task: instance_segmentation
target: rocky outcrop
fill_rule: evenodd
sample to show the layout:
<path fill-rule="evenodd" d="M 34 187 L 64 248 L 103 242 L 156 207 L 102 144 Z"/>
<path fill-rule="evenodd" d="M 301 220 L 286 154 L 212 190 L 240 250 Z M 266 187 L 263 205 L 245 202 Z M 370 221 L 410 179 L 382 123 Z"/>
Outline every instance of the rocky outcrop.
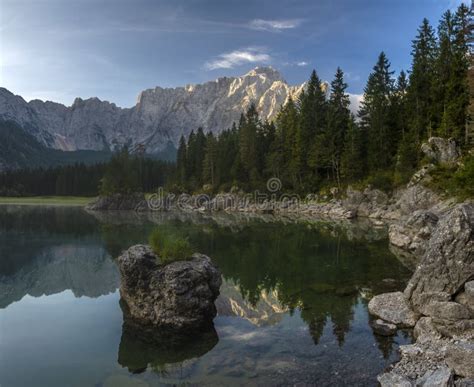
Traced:
<path fill-rule="evenodd" d="M 164 88 L 158 87 L 142 91 L 138 97 L 136 105 L 130 108 L 121 108 L 112 103 L 94 98 L 85 99 L 76 98 L 72 106 L 68 107 L 54 102 L 35 100 L 28 102 L 4 88 L 0 88 L 0 118 L 12 119 L 48 147 L 64 150 L 104 150 L 113 149 L 128 144 L 133 147 L 138 144 L 143 145 L 148 153 L 154 153 L 162 150 L 172 143 L 177 146 L 181 135 L 188 136 L 191 130 L 195 130 L 200 127 L 207 131 L 218 132 L 231 127 L 233 122 L 238 122 L 241 113 L 254 103 L 263 119 L 274 119 L 280 107 L 290 96 L 296 98 L 305 85 L 290 86 L 275 69 L 269 67 L 256 68 L 241 77 L 224 77 L 201 84 L 172 88 Z M 327 85 L 322 86 L 327 90 Z"/>
<path fill-rule="evenodd" d="M 392 293 L 386 293 L 375 296 L 370 301 L 368 305 L 368 309 L 371 314 L 376 316 L 383 320 L 401 327 L 414 327 L 418 317 L 414 312 L 406 300 L 401 292 L 394 292 Z"/>
<path fill-rule="evenodd" d="M 405 296 L 416 309 L 423 309 L 431 300 L 443 303 L 445 297 L 453 298 L 463 288 L 464 284 L 474 277 L 474 205 L 464 204 L 456 207 L 450 213 L 440 220 L 429 241 L 428 247 L 425 255 L 405 290 Z"/>
<path fill-rule="evenodd" d="M 101 196 L 91 203 L 86 206 L 86 209 L 92 211 L 113 211 L 117 210 L 126 211 L 146 211 L 150 209 L 143 193 L 133 193 L 131 194 L 114 194 L 107 196 Z"/>
<path fill-rule="evenodd" d="M 426 156 L 430 158 L 434 161 L 438 163 L 443 164 L 452 165 L 456 163 L 460 156 L 459 150 L 454 139 L 446 139 L 438 137 L 430 137 L 427 143 L 422 144 L 421 150 Z"/>
<path fill-rule="evenodd" d="M 378 377 L 381 386 L 404 385 L 408 386 L 429 385 L 452 386 L 456 377 L 458 386 L 467 381 L 458 378 L 474 378 L 474 302 L 474 224 L 474 204 L 466 203 L 456 206 L 440 216 L 439 220 L 428 212 L 421 212 L 412 216 L 418 220 L 411 223 L 413 231 L 431 224 L 423 257 L 418 265 L 403 294 L 388 293 L 374 297 L 369 304 L 369 311 L 381 319 L 399 326 L 407 326 L 406 321 L 402 319 L 401 312 L 409 310 L 415 321 L 414 334 L 416 341 L 413 345 L 400 347 L 401 359 L 391 371 Z"/>
<path fill-rule="evenodd" d="M 221 283 L 221 276 L 219 271 L 207 256 L 200 254 L 195 254 L 187 260 L 163 264 L 147 245 L 137 245 L 131 247 L 118 258 L 118 263 L 121 275 L 120 295 L 127 311 L 128 319 L 138 325 L 156 328 L 159 333 L 168 332 L 179 333 L 188 335 L 195 332 L 206 331 L 213 327 L 213 319 L 216 315 L 216 308 L 214 302 L 218 296 Z"/>

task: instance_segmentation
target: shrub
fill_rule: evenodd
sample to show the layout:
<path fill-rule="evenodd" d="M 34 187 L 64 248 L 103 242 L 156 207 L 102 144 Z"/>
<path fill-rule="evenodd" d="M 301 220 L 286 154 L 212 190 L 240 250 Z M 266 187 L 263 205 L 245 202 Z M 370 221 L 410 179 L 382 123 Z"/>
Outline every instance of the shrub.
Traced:
<path fill-rule="evenodd" d="M 187 238 L 180 237 L 178 236 L 162 230 L 157 229 L 150 234 L 149 242 L 152 249 L 159 257 L 161 262 L 165 264 L 181 260 L 186 260 L 190 258 L 193 251 L 191 246 Z"/>
<path fill-rule="evenodd" d="M 427 185 L 434 190 L 439 191 L 450 196 L 455 196 L 458 200 L 462 201 L 469 198 L 474 198 L 474 156 L 470 155 L 465 157 L 459 167 L 454 166 L 438 165 L 434 170 L 430 172 L 432 179 Z"/>
<path fill-rule="evenodd" d="M 394 184 L 394 180 L 392 171 L 379 171 L 370 175 L 367 179 L 366 183 L 369 184 L 374 188 L 381 190 L 385 192 L 389 192 L 393 190 Z"/>

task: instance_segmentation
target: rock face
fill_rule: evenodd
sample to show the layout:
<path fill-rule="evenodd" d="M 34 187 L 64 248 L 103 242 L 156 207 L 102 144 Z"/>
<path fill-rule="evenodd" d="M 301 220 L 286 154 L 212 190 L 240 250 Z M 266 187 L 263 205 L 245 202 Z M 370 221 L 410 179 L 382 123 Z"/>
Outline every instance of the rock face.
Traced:
<path fill-rule="evenodd" d="M 108 196 L 103 196 L 99 197 L 93 202 L 87 205 L 85 209 L 92 211 L 112 211 L 116 210 L 129 211 L 145 211 L 149 209 L 149 207 L 144 195 L 140 193 L 127 194 L 129 195 L 121 194 L 115 194 Z"/>
<path fill-rule="evenodd" d="M 163 150 L 170 142 L 177 146 L 180 136 L 189 135 L 190 131 L 201 127 L 207 131 L 217 132 L 231 127 L 233 122 L 238 122 L 241 113 L 254 103 L 263 119 L 273 119 L 280 107 L 290 96 L 296 98 L 305 85 L 289 86 L 277 71 L 269 67 L 255 69 L 240 77 L 225 77 L 201 84 L 174 88 L 164 88 L 158 87 L 140 92 L 136 106 L 129 108 L 119 108 L 115 104 L 95 98 L 85 99 L 77 98 L 70 107 L 48 101 L 33 100 L 28 103 L 20 97 L 13 94 L 4 88 L 0 88 L 0 118 L 12 119 L 47 146 L 63 150 L 108 150 L 125 144 L 144 145 L 148 154 Z M 323 85 L 326 91 L 328 85 Z"/>
<path fill-rule="evenodd" d="M 456 163 L 460 156 L 460 154 L 455 142 L 454 139 L 446 139 L 438 137 L 430 137 L 427 143 L 422 144 L 421 150 L 424 154 L 432 159 L 438 163 L 451 165 Z"/>
<path fill-rule="evenodd" d="M 167 332 L 190 334 L 201 331 L 206 331 L 213 327 L 213 319 L 216 315 L 216 308 L 214 302 L 218 296 L 221 283 L 221 276 L 219 270 L 214 266 L 209 257 L 201 254 L 195 254 L 186 261 L 176 261 L 165 265 L 161 264 L 159 259 L 152 251 L 149 246 L 137 245 L 131 247 L 118 258 L 118 262 L 121 275 L 120 293 L 127 310 L 130 320 L 139 325 L 158 328 L 160 333 Z"/>
<path fill-rule="evenodd" d="M 466 282 L 474 277 L 474 205 L 464 204 L 456 207 L 446 216 L 440 220 L 429 241 L 428 247 L 425 255 L 405 290 L 405 295 L 415 308 L 422 308 L 427 302 L 426 295 L 446 293 L 451 297 L 458 293 Z"/>
<path fill-rule="evenodd" d="M 369 311 L 384 320 L 402 326 L 408 326 L 400 314 L 407 308 L 412 311 L 416 324 L 414 330 L 415 344 L 400 347 L 401 359 L 391 371 L 380 376 L 379 381 L 381 385 L 438 386 L 452 386 L 456 376 L 456 385 L 465 385 L 468 381 L 460 378 L 474 378 L 474 294 L 474 206 L 471 202 L 458 205 L 444 213 L 437 219 L 429 212 L 422 212 L 413 215 L 412 229 L 419 231 L 425 227 L 429 227 L 428 238 L 422 259 L 403 293 L 388 293 L 374 297 L 369 304 Z M 402 236 L 397 236 L 399 242 L 405 242 Z M 410 241 L 414 238 L 406 236 Z"/>

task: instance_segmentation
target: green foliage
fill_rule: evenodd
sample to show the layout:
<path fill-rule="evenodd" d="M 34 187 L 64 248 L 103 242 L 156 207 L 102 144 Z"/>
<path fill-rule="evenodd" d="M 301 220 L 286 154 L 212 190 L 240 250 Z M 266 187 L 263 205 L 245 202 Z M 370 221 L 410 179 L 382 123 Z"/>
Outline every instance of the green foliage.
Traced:
<path fill-rule="evenodd" d="M 368 176 L 366 180 L 366 183 L 371 185 L 374 188 L 381 190 L 385 192 L 390 192 L 393 190 L 395 182 L 393 173 L 390 171 L 377 171 Z"/>
<path fill-rule="evenodd" d="M 151 234 L 149 238 L 149 243 L 152 249 L 159 257 L 161 263 L 167 264 L 176 261 L 189 259 L 193 253 L 192 248 L 187 238 L 180 237 L 164 230 L 159 229 L 155 229 Z"/>
<path fill-rule="evenodd" d="M 111 182 L 115 184 L 121 184 L 119 179 L 115 179 L 115 175 L 121 176 L 122 172 L 121 165 L 123 161 L 117 162 L 117 154 L 110 162 L 91 165 L 87 165 L 82 163 L 78 164 L 45 168 L 25 169 L 13 170 L 0 173 L 0 195 L 7 196 L 96 196 L 104 176 L 108 179 L 106 192 L 110 189 L 112 193 Z M 164 185 L 174 173 L 174 165 L 166 162 L 149 158 L 141 158 L 129 156 L 127 168 L 129 173 L 136 177 L 137 189 L 144 192 L 151 192 Z"/>
<path fill-rule="evenodd" d="M 404 71 L 400 72 L 396 81 L 388 59 L 384 52 L 380 53 L 367 82 L 358 118 L 352 117 L 349 110 L 349 97 L 343 71 L 338 67 L 328 93 L 315 71 L 311 73 L 305 89 L 296 101 L 290 98 L 280 109 L 274 124 L 260 120 L 254 105 L 241 115 L 239 123 L 215 136 L 192 132 L 187 142 L 181 140 L 178 154 L 177 183 L 189 191 L 202 192 L 204 184 L 215 193 L 219 189 L 226 190 L 234 184 L 247 191 L 265 189 L 265 181 L 274 176 L 282 181 L 284 190 L 302 193 L 315 192 L 322 188 L 367 182 L 378 188 L 388 191 L 399 185 L 406 183 L 420 164 L 420 144 L 432 135 L 453 136 L 461 146 L 465 142 L 467 95 L 467 61 L 468 8 L 462 5 L 455 13 L 446 12 L 440 22 L 437 34 L 425 18 L 422 23 L 412 44 L 412 63 L 408 78 Z"/>
<path fill-rule="evenodd" d="M 474 155 L 469 155 L 463 159 L 459 166 L 454 166 L 438 165 L 435 170 L 431 171 L 430 174 L 432 181 L 428 183 L 428 186 L 433 189 L 449 196 L 453 196 L 462 201 L 466 199 L 474 199 Z"/>

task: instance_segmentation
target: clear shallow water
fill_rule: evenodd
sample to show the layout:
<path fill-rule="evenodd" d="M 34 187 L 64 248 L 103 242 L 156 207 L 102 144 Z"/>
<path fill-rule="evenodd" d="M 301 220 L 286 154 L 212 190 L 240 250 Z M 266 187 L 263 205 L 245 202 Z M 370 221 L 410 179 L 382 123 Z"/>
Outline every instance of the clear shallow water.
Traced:
<path fill-rule="evenodd" d="M 397 358 L 396 347 L 411 340 L 402 330 L 393 338 L 384 338 L 374 335 L 369 325 L 366 300 L 373 294 L 402 288 L 411 273 L 388 251 L 385 235 L 363 224 L 275 221 L 270 217 L 254 218 L 226 215 L 211 218 L 199 215 L 171 214 L 138 215 L 134 214 L 89 214 L 80 208 L 0 206 L 0 386 L 150 386 L 171 384 L 228 385 L 282 385 L 300 383 L 323 385 L 376 385 L 376 375 Z M 149 233 L 157 226 L 187 236 L 196 249 L 211 256 L 221 268 L 224 279 L 217 305 L 219 314 L 215 321 L 216 337 L 201 339 L 184 346 L 171 348 L 155 343 L 141 341 L 125 329 L 119 301 L 119 275 L 113 257 L 133 243 L 147 242 Z"/>

